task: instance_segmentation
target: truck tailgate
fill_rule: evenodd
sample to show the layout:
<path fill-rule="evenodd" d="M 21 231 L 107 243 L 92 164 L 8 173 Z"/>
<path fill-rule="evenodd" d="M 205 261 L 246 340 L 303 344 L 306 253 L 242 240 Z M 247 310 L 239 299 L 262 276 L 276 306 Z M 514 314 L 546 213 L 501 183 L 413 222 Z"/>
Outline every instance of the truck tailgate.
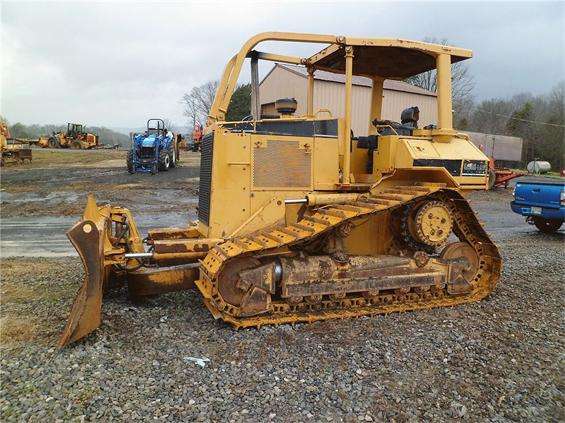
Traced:
<path fill-rule="evenodd" d="M 516 204 L 553 208 L 560 208 L 560 195 L 565 186 L 563 183 L 517 182 L 515 190 L 515 200 Z"/>

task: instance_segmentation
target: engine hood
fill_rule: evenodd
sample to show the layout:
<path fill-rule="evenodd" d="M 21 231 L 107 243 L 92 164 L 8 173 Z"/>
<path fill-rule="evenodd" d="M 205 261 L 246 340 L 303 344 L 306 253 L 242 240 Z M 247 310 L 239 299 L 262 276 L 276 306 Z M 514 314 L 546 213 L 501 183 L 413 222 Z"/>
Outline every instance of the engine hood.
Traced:
<path fill-rule="evenodd" d="M 153 147 L 155 146 L 156 138 L 153 136 L 149 136 L 142 139 L 141 144 L 142 147 Z"/>

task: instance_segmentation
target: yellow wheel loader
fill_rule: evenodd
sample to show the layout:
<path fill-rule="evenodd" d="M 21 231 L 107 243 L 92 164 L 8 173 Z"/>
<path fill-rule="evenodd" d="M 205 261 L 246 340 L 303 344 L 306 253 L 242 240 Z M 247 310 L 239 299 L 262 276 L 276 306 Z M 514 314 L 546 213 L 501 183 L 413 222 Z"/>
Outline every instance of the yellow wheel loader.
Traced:
<path fill-rule="evenodd" d="M 452 125 L 451 64 L 470 58 L 473 52 L 459 48 L 398 39 L 354 38 L 341 36 L 272 32 L 255 35 L 228 62 L 212 105 L 202 141 L 198 213 L 198 221 L 184 227 L 153 230 L 142 237 L 129 210 L 111 205 L 98 206 L 90 195 L 83 218 L 67 234 L 84 263 L 85 277 L 60 340 L 61 347 L 85 336 L 100 326 L 103 292 L 124 283 L 133 299 L 176 290 L 197 288 L 212 316 L 239 327 L 305 322 L 456 305 L 480 300 L 492 292 L 500 276 L 502 259 L 464 197 L 468 191 L 487 188 L 488 158 Z M 279 119 L 259 119 L 258 60 L 281 62 L 305 66 L 308 72 L 306 115 L 296 117 L 287 109 Z M 406 109 L 399 124 L 381 118 L 384 79 L 402 79 L 437 68 L 438 124 L 419 129 L 417 108 Z M 318 69 L 345 75 L 344 117 L 332 118 L 314 109 L 314 74 Z M 225 115 L 245 59 L 251 62 L 253 120 L 226 123 Z M 352 79 L 355 74 L 373 79 L 371 110 L 367 117 L 368 137 L 352 134 Z M 255 46 L 264 41 L 274 41 L 324 44 L 323 50 L 304 58 L 256 51 Z"/>
<path fill-rule="evenodd" d="M 38 137 L 37 141 L 34 143 L 38 146 L 42 148 L 46 148 L 50 147 L 54 148 L 55 146 L 55 139 L 54 137 L 44 136 L 45 135 Z"/>
<path fill-rule="evenodd" d="M 38 145 L 44 148 L 62 148 L 85 149 L 91 149 L 99 146 L 99 137 L 98 135 L 87 132 L 82 124 L 68 123 L 67 130 L 66 132 L 59 132 L 55 133 L 50 137 L 40 137 L 37 142 Z"/>

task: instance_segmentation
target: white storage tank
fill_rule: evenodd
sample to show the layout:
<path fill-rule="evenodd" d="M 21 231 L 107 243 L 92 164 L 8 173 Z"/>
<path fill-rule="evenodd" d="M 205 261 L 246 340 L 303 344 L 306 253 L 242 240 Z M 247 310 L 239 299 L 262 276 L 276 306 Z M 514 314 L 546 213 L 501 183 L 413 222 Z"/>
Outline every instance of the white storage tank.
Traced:
<path fill-rule="evenodd" d="M 536 160 L 528 163 L 527 168 L 528 172 L 537 174 L 541 174 L 549 172 L 551 170 L 551 166 L 549 162 L 545 161 L 540 161 Z"/>

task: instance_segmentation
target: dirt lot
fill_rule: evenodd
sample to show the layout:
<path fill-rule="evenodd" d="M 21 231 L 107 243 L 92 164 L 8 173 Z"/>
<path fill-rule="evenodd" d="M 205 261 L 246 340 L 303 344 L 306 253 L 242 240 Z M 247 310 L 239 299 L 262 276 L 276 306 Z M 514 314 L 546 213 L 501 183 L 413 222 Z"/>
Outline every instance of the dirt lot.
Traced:
<path fill-rule="evenodd" d="M 83 274 L 78 257 L 2 259 L 0 297 L 0 417 L 1 421 L 42 420 L 144 420 L 189 421 L 446 421 L 456 419 L 472 421 L 564 421 L 563 384 L 563 262 L 565 233 L 542 235 L 509 210 L 509 191 L 474 193 L 469 200 L 505 257 L 502 279 L 492 296 L 481 302 L 460 307 L 304 325 L 270 327 L 237 331 L 211 317 L 195 291 L 159 296 L 143 306 L 131 304 L 122 291 L 105 298 L 102 327 L 84 341 L 60 352 L 54 347 Z M 69 190 L 80 197 L 93 188 L 100 197 L 136 208 L 141 213 L 154 210 L 175 211 L 179 200 L 192 208 L 185 188 L 196 189 L 196 167 L 187 165 L 170 174 L 131 176 L 119 168 L 98 164 L 64 171 L 57 168 L 2 170 L 2 202 L 6 193 L 31 195 L 39 191 L 23 189 L 39 179 L 51 188 L 44 190 L 65 200 L 68 191 L 53 179 L 56 174 L 77 186 Z M 43 208 L 54 215 L 61 212 L 56 200 Z M 204 368 L 197 365 L 189 357 L 209 358 Z M 88 178 L 97 175 L 99 183 L 88 183 Z"/>
<path fill-rule="evenodd" d="M 2 186 L 0 198 L 3 218 L 34 216 L 78 216 L 82 214 L 87 194 L 91 192 L 95 194 L 97 201 L 119 205 L 127 205 L 135 214 L 146 212 L 184 212 L 190 207 L 194 207 L 199 173 L 199 155 L 191 152 L 181 153 L 181 162 L 179 168 L 153 176 L 146 174 L 128 174 L 125 168 L 126 151 L 110 150 L 82 151 L 78 150 L 41 150 L 33 149 L 33 163 L 24 165 L 2 168 Z"/>

